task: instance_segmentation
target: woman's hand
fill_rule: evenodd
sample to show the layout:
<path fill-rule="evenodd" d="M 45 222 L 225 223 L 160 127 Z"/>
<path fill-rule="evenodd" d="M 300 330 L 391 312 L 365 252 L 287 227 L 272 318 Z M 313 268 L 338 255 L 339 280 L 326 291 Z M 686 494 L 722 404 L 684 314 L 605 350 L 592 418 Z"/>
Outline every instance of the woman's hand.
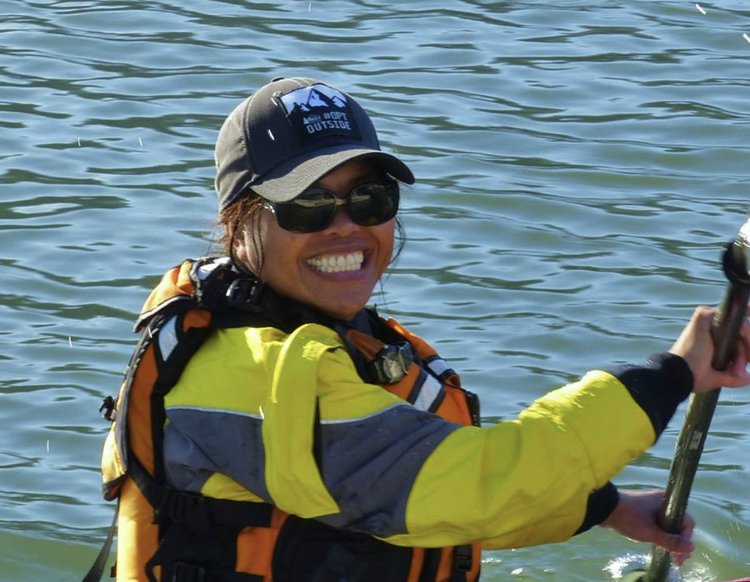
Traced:
<path fill-rule="evenodd" d="M 747 368 L 750 357 L 750 325 L 746 317 L 743 322 L 735 356 L 728 370 L 724 371 L 714 370 L 711 365 L 714 355 L 714 345 L 712 335 L 713 320 L 718 310 L 702 306 L 696 309 L 690 321 L 669 351 L 685 359 L 694 375 L 693 392 L 700 393 L 722 387 L 740 387 L 750 384 L 750 373 Z"/>
<path fill-rule="evenodd" d="M 626 537 L 637 541 L 653 543 L 669 551 L 673 562 L 680 566 L 689 558 L 694 548 L 691 537 L 694 526 L 694 521 L 689 515 L 685 516 L 682 532 L 678 534 L 671 534 L 662 529 L 657 522 L 664 492 L 659 490 L 654 490 L 643 492 L 620 491 L 618 504 L 614 510 L 601 526 L 614 530 Z"/>

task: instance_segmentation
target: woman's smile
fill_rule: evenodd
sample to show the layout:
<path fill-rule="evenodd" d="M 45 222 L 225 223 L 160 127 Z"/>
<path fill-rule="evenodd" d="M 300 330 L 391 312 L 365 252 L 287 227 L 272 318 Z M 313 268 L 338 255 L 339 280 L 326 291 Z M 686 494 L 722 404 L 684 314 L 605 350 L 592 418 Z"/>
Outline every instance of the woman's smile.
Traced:
<path fill-rule="evenodd" d="M 361 251 L 357 251 L 346 254 L 339 254 L 321 255 L 307 259 L 307 264 L 314 270 L 321 273 L 327 273 L 358 272 L 362 269 L 362 265 L 364 260 L 364 253 Z"/>

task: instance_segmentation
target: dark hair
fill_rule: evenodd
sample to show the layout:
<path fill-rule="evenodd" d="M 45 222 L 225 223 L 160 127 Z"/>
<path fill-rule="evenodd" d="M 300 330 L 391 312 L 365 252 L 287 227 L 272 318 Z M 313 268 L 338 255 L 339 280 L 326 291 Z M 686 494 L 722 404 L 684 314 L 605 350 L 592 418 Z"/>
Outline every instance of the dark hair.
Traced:
<path fill-rule="evenodd" d="M 240 196 L 237 200 L 221 211 L 217 219 L 217 225 L 221 232 L 218 238 L 214 240 L 214 245 L 223 256 L 228 256 L 236 266 L 242 269 L 247 267 L 237 262 L 234 255 L 234 241 L 237 234 L 242 234 L 245 224 L 251 220 L 257 220 L 264 200 L 250 191 L 247 195 Z M 254 246 L 258 252 L 262 265 L 262 250 L 258 234 L 258 229 L 254 228 L 252 233 Z"/>
<path fill-rule="evenodd" d="M 407 238 L 405 229 L 397 214 L 395 221 L 396 231 L 394 251 L 389 264 L 390 265 L 394 264 L 398 259 L 405 245 Z"/>

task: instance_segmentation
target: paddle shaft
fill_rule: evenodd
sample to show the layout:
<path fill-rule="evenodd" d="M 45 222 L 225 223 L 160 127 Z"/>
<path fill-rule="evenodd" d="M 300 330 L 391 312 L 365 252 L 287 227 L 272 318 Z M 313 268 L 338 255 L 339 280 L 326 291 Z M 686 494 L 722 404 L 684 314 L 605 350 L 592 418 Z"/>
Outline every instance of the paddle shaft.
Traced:
<path fill-rule="evenodd" d="M 683 427 L 677 443 L 659 519 L 662 528 L 671 533 L 681 533 L 690 492 L 719 395 L 720 390 L 716 389 L 706 393 L 694 395 L 690 402 Z M 714 321 L 713 334 L 715 350 L 712 366 L 717 370 L 726 370 L 733 358 L 742 324 L 746 316 L 750 294 L 750 248 L 746 235 L 740 237 L 727 248 L 724 257 L 724 271 L 730 282 L 719 310 Z M 669 553 L 662 548 L 654 546 L 651 563 L 646 578 L 646 582 L 665 582 L 672 562 Z M 740 233 L 749 231 L 750 219 Z"/>

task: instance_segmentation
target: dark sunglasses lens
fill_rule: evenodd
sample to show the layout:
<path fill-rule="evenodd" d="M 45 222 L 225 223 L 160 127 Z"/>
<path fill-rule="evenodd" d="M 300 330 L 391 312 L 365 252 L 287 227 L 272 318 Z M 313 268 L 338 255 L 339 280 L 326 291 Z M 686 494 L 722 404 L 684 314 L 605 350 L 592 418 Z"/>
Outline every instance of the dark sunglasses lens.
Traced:
<path fill-rule="evenodd" d="M 398 211 L 399 199 L 399 190 L 398 183 L 394 181 L 387 182 L 375 182 L 363 184 L 353 189 L 350 194 L 348 209 L 353 220 L 362 226 L 374 226 L 382 224 L 393 218 Z"/>
<path fill-rule="evenodd" d="M 274 210 L 279 226 L 290 231 L 300 233 L 320 232 L 329 226 L 336 211 L 336 202 L 334 193 L 321 189 L 310 189 L 291 202 L 274 204 Z M 396 181 L 366 183 L 356 187 L 350 192 L 346 207 L 352 219 L 361 226 L 375 226 L 385 223 L 397 214 L 399 202 L 399 187 Z"/>
<path fill-rule="evenodd" d="M 321 190 L 310 190 L 288 203 L 275 204 L 274 209 L 279 226 L 286 230 L 301 233 L 317 232 L 326 228 L 330 223 L 336 207 L 333 193 Z"/>

